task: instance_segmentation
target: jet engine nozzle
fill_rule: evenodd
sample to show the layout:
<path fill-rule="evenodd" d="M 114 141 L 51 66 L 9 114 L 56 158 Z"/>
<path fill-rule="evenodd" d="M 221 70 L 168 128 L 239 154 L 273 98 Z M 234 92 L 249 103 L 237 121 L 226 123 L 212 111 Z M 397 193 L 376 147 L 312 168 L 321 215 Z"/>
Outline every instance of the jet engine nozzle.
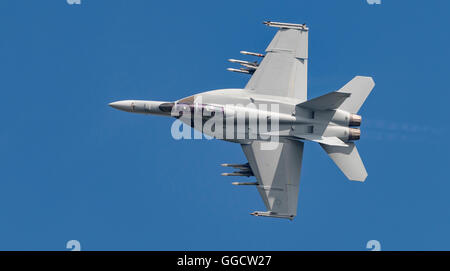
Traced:
<path fill-rule="evenodd" d="M 360 126 L 362 121 L 362 117 L 360 115 L 352 114 L 350 115 L 349 126 Z"/>
<path fill-rule="evenodd" d="M 349 131 L 349 135 L 348 140 L 359 140 L 360 138 L 361 133 L 360 129 L 350 128 Z"/>

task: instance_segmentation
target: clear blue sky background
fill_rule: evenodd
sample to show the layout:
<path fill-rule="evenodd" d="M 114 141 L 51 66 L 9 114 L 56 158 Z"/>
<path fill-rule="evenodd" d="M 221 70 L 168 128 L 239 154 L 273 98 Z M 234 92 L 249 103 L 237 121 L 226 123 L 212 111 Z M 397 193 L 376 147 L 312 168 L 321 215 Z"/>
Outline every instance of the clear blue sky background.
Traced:
<path fill-rule="evenodd" d="M 0 250 L 65 250 L 67 240 L 80 240 L 83 250 L 364 250 L 368 240 L 379 239 L 383 250 L 450 250 L 450 188 L 448 148 L 450 45 L 448 1 L 382 1 L 382 5 L 370 6 L 363 0 L 341 1 L 114 1 L 82 0 L 82 5 L 68 5 L 65 0 L 42 1 L 2 0 L 0 4 L 0 188 Z M 309 97 L 315 97 L 339 88 L 356 75 L 372 75 L 377 85 L 361 111 L 364 120 L 362 138 L 358 145 L 369 174 L 365 183 L 352 183 L 345 178 L 318 145 L 306 143 L 299 199 L 299 213 L 294 221 L 252 217 L 248 213 L 265 208 L 254 187 L 235 187 L 230 184 L 237 179 L 220 176 L 223 162 L 246 162 L 239 145 L 217 141 L 175 141 L 170 134 L 171 119 L 129 114 L 107 107 L 108 102 L 124 99 L 173 100 L 206 90 L 245 86 L 248 76 L 227 72 L 227 58 L 239 58 L 239 50 L 263 52 L 276 30 L 260 24 L 266 19 L 309 24 L 310 28 Z"/>

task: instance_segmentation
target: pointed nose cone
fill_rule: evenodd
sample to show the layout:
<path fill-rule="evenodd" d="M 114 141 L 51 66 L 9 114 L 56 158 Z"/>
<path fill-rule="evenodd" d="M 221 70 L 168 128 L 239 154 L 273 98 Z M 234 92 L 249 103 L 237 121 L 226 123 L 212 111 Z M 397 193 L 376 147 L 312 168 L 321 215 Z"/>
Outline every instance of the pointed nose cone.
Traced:
<path fill-rule="evenodd" d="M 159 115 L 170 116 L 172 107 L 173 107 L 173 103 L 167 102 L 152 101 L 138 100 L 121 100 L 123 101 L 118 101 L 110 103 L 109 104 L 111 107 L 122 111 L 141 114 L 152 114 Z"/>
<path fill-rule="evenodd" d="M 110 106 L 116 109 L 128 112 L 132 112 L 132 102 L 130 101 L 117 101 L 115 102 L 109 103 L 109 107 Z"/>

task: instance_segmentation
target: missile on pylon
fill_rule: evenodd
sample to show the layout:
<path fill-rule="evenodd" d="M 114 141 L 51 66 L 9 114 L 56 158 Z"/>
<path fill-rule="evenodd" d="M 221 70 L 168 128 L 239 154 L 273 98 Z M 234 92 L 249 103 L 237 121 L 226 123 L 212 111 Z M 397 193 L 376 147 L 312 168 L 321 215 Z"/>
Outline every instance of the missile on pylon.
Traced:
<path fill-rule="evenodd" d="M 258 183 L 256 182 L 232 182 L 232 185 L 258 185 Z"/>
<path fill-rule="evenodd" d="M 247 177 L 254 176 L 254 175 L 248 163 L 244 164 L 221 164 L 221 166 L 226 167 L 231 167 L 239 170 L 232 173 L 223 173 L 220 175 L 225 176 L 242 176 Z"/>
<path fill-rule="evenodd" d="M 255 68 L 258 67 L 258 63 L 256 61 L 254 62 L 240 60 L 234 59 L 228 59 L 228 61 L 234 63 L 238 63 L 247 67 L 250 66 Z"/>
<path fill-rule="evenodd" d="M 238 69 L 232 68 L 227 68 L 228 71 L 243 73 L 248 74 L 253 74 L 254 70 L 247 69 L 243 68 Z"/>
<path fill-rule="evenodd" d="M 228 173 L 223 173 L 220 175 L 225 176 L 237 176 L 248 177 L 253 176 L 253 173 L 249 171 L 236 171 L 238 172 Z"/>
<path fill-rule="evenodd" d="M 263 57 L 265 56 L 264 54 L 251 52 L 245 51 L 240 51 L 241 54 L 246 55 L 250 55 L 259 57 Z"/>
<path fill-rule="evenodd" d="M 249 165 L 248 163 L 244 164 L 229 164 L 225 163 L 220 165 L 224 167 L 229 167 L 241 169 L 249 169 Z"/>

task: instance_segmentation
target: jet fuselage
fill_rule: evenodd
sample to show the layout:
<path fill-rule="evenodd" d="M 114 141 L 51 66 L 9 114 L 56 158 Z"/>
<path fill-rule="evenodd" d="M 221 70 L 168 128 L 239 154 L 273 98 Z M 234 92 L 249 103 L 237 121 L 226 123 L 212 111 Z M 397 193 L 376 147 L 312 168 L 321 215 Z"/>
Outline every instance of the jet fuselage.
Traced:
<path fill-rule="evenodd" d="M 355 140 L 359 139 L 359 129 L 349 128 L 349 126 L 359 126 L 361 120 L 359 116 L 338 110 L 312 110 L 299 106 L 302 101 L 298 99 L 285 97 L 258 94 L 244 89 L 221 89 L 199 93 L 173 102 L 130 100 L 116 102 L 109 104 L 113 107 L 127 112 L 174 117 L 206 135 L 219 139 L 235 142 L 241 142 L 249 140 L 272 140 L 280 138 L 303 139 L 308 140 L 322 136 L 337 137 L 344 141 Z"/>

